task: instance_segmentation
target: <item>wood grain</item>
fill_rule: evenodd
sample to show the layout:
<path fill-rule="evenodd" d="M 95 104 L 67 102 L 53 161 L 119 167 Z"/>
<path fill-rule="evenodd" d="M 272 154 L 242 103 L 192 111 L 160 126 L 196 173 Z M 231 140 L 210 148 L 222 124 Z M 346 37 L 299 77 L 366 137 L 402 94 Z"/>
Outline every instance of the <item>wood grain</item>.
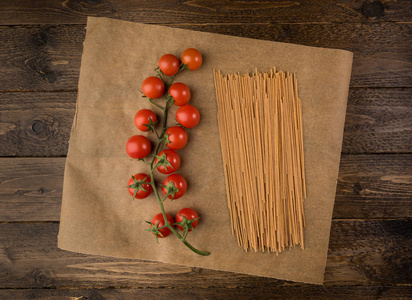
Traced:
<path fill-rule="evenodd" d="M 343 155 L 341 159 L 333 217 L 334 218 L 363 218 L 367 219 L 382 218 L 403 217 L 407 218 L 412 216 L 412 154 L 406 154 L 404 155 Z"/>
<path fill-rule="evenodd" d="M 0 288 L 58 288 L 67 287 L 88 288 L 120 287 L 147 288 L 209 288 L 240 288 L 294 286 L 311 286 L 266 278 L 197 268 L 137 260 L 111 258 L 79 254 L 61 250 L 56 247 L 57 241 L 58 223 L 16 224 L 0 224 Z M 364 286 L 379 285 L 409 284 L 411 278 L 410 269 L 411 253 L 408 249 L 412 246 L 408 236 L 412 227 L 412 222 L 407 220 L 367 220 L 365 221 L 335 221 L 332 225 L 325 279 L 325 286 L 358 285 Z"/>
<path fill-rule="evenodd" d="M 341 160 L 333 218 L 338 219 L 374 219 L 407 218 L 411 216 L 412 182 L 411 172 L 412 168 L 412 155 L 406 154 L 402 155 L 343 155 Z M 59 221 L 60 211 L 63 181 L 65 158 L 0 158 L 0 222 L 33 221 Z"/>
<path fill-rule="evenodd" d="M 70 133 L 75 111 L 76 92 L 32 92 L 14 93 L 0 93 L 0 156 L 66 156 L 67 152 Z M 350 88 L 342 153 L 407 153 L 411 151 L 412 137 L 412 108 L 410 101 L 412 94 L 412 89 L 376 89 Z"/>
<path fill-rule="evenodd" d="M 0 299 L 11 299 L 72 300 L 111 299 L 115 300 L 120 299 L 148 299 L 155 300 L 159 299 L 180 300 L 207 299 L 234 299 L 238 300 L 249 299 L 295 299 L 300 300 L 315 299 L 319 300 L 340 299 L 344 300 L 351 299 L 361 299 L 365 300 L 380 299 L 410 299 L 412 296 L 411 288 L 408 286 L 315 286 L 290 286 L 268 285 L 258 289 L 230 287 L 224 288 L 217 288 L 213 287 L 205 288 L 201 288 L 193 287 L 189 289 L 175 288 L 171 289 L 167 288 L 146 288 L 142 289 L 134 288 L 129 289 L 117 288 L 95 289 L 0 289 Z"/>
<path fill-rule="evenodd" d="M 349 94 L 344 132 L 343 145 L 342 153 L 404 153 L 411 152 L 412 138 L 412 107 L 411 103 L 412 95 L 412 89 L 355 89 L 351 88 Z"/>
<path fill-rule="evenodd" d="M 60 216 L 65 158 L 43 158 L 39 159 L 31 158 L 22 158 L 16 159 L 4 158 L 0 158 L 0 221 L 58 221 Z"/>
<path fill-rule="evenodd" d="M 145 0 L 129 1 L 98 0 L 93 1 L 69 0 L 62 1 L 42 0 L 37 0 L 35 4 L 29 0 L 15 0 L 13 1 L 1 1 L 0 6 L 0 24 L 4 25 L 27 24 L 85 24 L 87 15 L 96 16 L 118 18 L 125 20 L 152 23 L 222 23 L 245 23 L 294 22 L 299 23 L 306 22 L 311 23 L 324 22 L 406 22 L 411 20 L 411 3 L 405 0 L 391 1 L 340 1 L 332 0 L 324 1 L 320 0 L 312 1 L 262 1 L 218 0 L 213 1 L 203 0 L 190 0 L 186 1 L 176 0 L 144 1 Z"/>
<path fill-rule="evenodd" d="M 47 93 L 25 92 L 23 93 L 0 93 L 0 156 L 64 156 L 67 154 L 69 138 L 75 112 L 76 92 L 59 92 Z"/>
<path fill-rule="evenodd" d="M 44 90 L 52 90 L 77 89 L 77 85 L 80 68 L 82 48 L 85 32 L 84 26 L 28 26 L 22 27 L 0 27 L 0 41 L 2 41 L 2 47 L 0 47 L 0 73 L 4 79 L 0 84 L 0 91 L 12 90 L 21 91 L 31 90 L 35 91 Z"/>
<path fill-rule="evenodd" d="M 238 36 L 313 46 L 344 49 L 354 52 L 354 59 L 351 82 L 351 87 L 412 87 L 412 49 L 410 45 L 412 34 L 412 24 L 408 23 L 336 24 L 300 24 L 209 24 L 205 25 L 187 24 L 173 24 L 174 27 Z M 51 26 L 39 25 L 38 26 L 0 27 L 0 39 L 3 43 L 0 49 L 0 72 L 3 76 L 4 80 L 0 82 L 0 91 L 45 91 L 76 90 L 78 81 L 82 49 L 85 32 L 84 26 L 74 25 L 70 26 L 66 25 Z"/>

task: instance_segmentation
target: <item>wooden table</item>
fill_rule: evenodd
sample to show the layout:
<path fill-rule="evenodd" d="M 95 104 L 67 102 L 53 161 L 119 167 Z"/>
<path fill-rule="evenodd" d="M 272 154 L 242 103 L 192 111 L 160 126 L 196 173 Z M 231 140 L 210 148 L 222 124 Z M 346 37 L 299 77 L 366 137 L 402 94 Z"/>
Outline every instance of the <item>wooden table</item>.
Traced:
<path fill-rule="evenodd" d="M 412 123 L 412 54 L 411 39 L 412 3 L 408 1 L 351 1 L 347 0 L 283 1 L 190 0 L 127 1 L 93 0 L 40 1 L 13 0 L 0 2 L 0 202 L 0 299 L 22 299 L 27 298 L 56 299 L 199 299 L 300 298 L 304 299 L 397 298 L 412 297 L 411 211 L 412 183 L 411 135 Z M 84 255 L 59 250 L 56 245 L 62 192 L 63 174 L 70 130 L 74 115 L 77 87 L 87 15 L 104 16 L 147 23 L 254 38 L 316 46 L 346 49 L 355 52 L 339 175 L 324 286 L 316 286 L 217 271 L 149 262 Z"/>

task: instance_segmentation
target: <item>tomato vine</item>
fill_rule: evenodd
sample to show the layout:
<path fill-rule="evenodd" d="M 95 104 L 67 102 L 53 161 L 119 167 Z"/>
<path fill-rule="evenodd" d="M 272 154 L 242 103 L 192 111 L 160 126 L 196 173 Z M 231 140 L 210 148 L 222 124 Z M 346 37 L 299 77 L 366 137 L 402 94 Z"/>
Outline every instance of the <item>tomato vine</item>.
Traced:
<path fill-rule="evenodd" d="M 151 227 L 146 230 L 151 232 L 155 235 L 157 242 L 159 237 L 164 237 L 172 233 L 187 247 L 196 254 L 207 256 L 210 252 L 200 250 L 191 245 L 186 239 L 188 232 L 193 230 L 195 226 L 191 227 L 192 222 L 196 221 L 196 225 L 198 219 L 190 221 L 186 220 L 175 224 L 170 221 L 170 216 L 165 212 L 164 201 L 168 198 L 175 199 L 175 194 L 181 192 L 175 185 L 170 182 L 167 184 L 159 184 L 166 196 L 161 197 L 158 190 L 158 185 L 154 178 L 154 170 L 161 166 L 165 168 L 172 167 L 164 152 L 160 155 L 159 151 L 162 147 L 167 145 L 170 149 L 174 149 L 170 145 L 174 143 L 169 138 L 168 129 L 173 127 L 167 127 L 167 122 L 169 111 L 173 104 L 180 105 L 185 104 L 188 100 L 183 104 L 175 103 L 175 99 L 169 93 L 169 89 L 172 87 L 175 76 L 181 71 L 196 69 L 191 66 L 195 63 L 191 60 L 189 65 L 185 63 L 182 55 L 182 62 L 177 69 L 174 63 L 173 69 L 167 72 L 169 78 L 167 82 L 164 78 L 165 74 L 162 70 L 162 66 L 161 61 L 164 57 L 159 61 L 159 67 L 155 69 L 157 75 L 145 80 L 157 85 L 152 87 L 142 87 L 143 92 L 150 103 L 163 110 L 163 115 L 160 135 L 155 128 L 159 120 L 153 120 L 151 115 L 149 122 L 140 127 L 146 131 L 151 131 L 155 133 L 158 139 L 152 159 L 147 161 L 141 156 L 138 160 L 147 164 L 150 169 L 149 177 L 151 182 L 145 179 L 138 182 L 133 177 L 134 184 L 126 186 L 130 189 L 134 189 L 134 195 L 136 195 L 138 190 L 148 191 L 143 187 L 143 183 L 151 186 L 158 202 L 163 220 L 159 220 L 155 223 L 146 221 Z M 166 101 L 164 107 L 154 102 L 150 96 L 154 95 L 157 99 L 161 98 L 166 93 Z M 184 230 L 182 235 L 175 229 L 175 225 Z M 164 91 L 160 97 L 159 92 L 163 88 Z M 153 77 L 160 79 L 161 83 L 157 80 L 153 79 Z M 197 68 L 201 65 L 194 65 Z M 136 123 L 135 118 L 136 127 L 140 125 Z M 197 56 L 201 53 L 195 53 Z M 185 190 L 179 196 L 184 194 Z M 163 225 L 158 227 L 159 223 Z M 182 228 L 181 224 L 185 225 Z M 176 174 L 175 176 L 181 176 Z M 198 125 L 196 124 L 191 127 Z"/>

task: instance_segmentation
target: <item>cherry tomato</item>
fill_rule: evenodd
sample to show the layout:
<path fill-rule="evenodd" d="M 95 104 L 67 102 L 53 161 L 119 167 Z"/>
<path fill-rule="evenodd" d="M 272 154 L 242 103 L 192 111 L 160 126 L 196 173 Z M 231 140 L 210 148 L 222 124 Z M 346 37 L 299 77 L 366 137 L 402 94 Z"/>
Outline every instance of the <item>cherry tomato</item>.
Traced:
<path fill-rule="evenodd" d="M 154 76 L 150 76 L 143 81 L 142 87 L 142 91 L 144 95 L 150 98 L 155 99 L 159 98 L 164 94 L 165 88 L 164 82 L 159 78 Z"/>
<path fill-rule="evenodd" d="M 176 115 L 176 120 L 183 126 L 187 128 L 191 128 L 195 127 L 198 123 L 200 119 L 200 115 L 199 112 L 194 106 L 190 105 L 183 105 L 177 110 Z"/>
<path fill-rule="evenodd" d="M 170 149 L 174 150 L 178 150 L 184 147 L 187 143 L 187 139 L 188 139 L 186 131 L 182 128 L 178 126 L 173 126 L 168 128 L 164 133 L 169 135 L 168 137 L 170 142 L 165 145 Z"/>
<path fill-rule="evenodd" d="M 169 182 L 173 183 L 173 184 L 179 191 L 174 194 L 173 200 L 175 200 L 183 196 L 185 193 L 187 189 L 187 183 L 186 181 L 181 175 L 177 174 L 174 174 L 170 175 L 164 180 L 162 184 L 166 186 L 167 186 Z M 162 186 L 162 191 L 165 196 L 167 194 L 167 190 L 163 187 Z M 169 195 L 168 198 L 172 200 L 172 195 Z"/>
<path fill-rule="evenodd" d="M 139 110 L 135 115 L 134 120 L 135 125 L 139 130 L 143 131 L 147 131 L 150 129 L 144 125 L 148 125 L 150 123 L 150 119 L 154 124 L 157 120 L 157 117 L 154 112 L 148 109 L 141 109 L 143 110 Z"/>
<path fill-rule="evenodd" d="M 151 221 L 152 224 L 158 228 L 161 227 L 163 227 L 165 225 L 165 221 L 162 213 L 158 213 L 160 214 L 155 215 Z M 170 235 L 171 234 L 171 230 L 169 228 L 166 227 L 158 230 L 163 235 L 157 234 L 158 237 L 163 238 L 164 238 Z M 174 221 L 173 217 L 168 214 L 166 214 L 166 217 L 169 223 L 173 226 Z"/>
<path fill-rule="evenodd" d="M 177 214 L 175 218 L 175 222 L 178 223 L 183 222 L 184 219 L 182 218 L 185 217 L 188 221 L 199 218 L 198 217 L 198 214 L 193 209 L 189 208 L 182 208 Z M 191 222 L 191 226 L 195 229 L 198 223 L 198 220 Z M 177 225 L 175 226 L 181 230 L 183 230 L 183 226 L 179 225 Z M 192 231 L 192 229 L 187 230 L 190 231 Z"/>
<path fill-rule="evenodd" d="M 160 69 L 164 74 L 168 76 L 172 76 L 176 74 L 179 70 L 180 66 L 180 62 L 177 57 L 171 54 L 164 54 L 159 60 L 158 65 Z"/>
<path fill-rule="evenodd" d="M 202 62 L 202 56 L 200 52 L 196 49 L 192 48 L 189 48 L 184 51 L 183 52 L 181 56 L 181 61 L 182 63 L 187 65 L 189 69 L 189 70 L 193 71 L 198 69 L 201 66 Z"/>
<path fill-rule="evenodd" d="M 187 103 L 190 99 L 191 94 L 189 89 L 187 85 L 183 83 L 175 83 L 170 86 L 169 91 L 168 91 L 170 95 L 174 100 L 174 104 L 178 106 L 181 106 Z"/>
<path fill-rule="evenodd" d="M 139 189 L 136 194 L 135 198 L 139 199 L 143 199 L 147 197 L 152 193 L 153 189 L 153 187 L 149 184 L 142 184 L 142 186 L 146 191 L 141 190 Z M 137 181 L 142 181 L 150 183 L 151 179 L 149 175 L 143 173 L 139 173 L 132 176 L 129 180 L 127 184 L 129 186 L 134 184 L 133 176 Z M 128 192 L 129 192 L 131 196 L 133 196 L 135 192 L 135 188 L 128 188 Z"/>
<path fill-rule="evenodd" d="M 180 165 L 180 158 L 178 154 L 174 151 L 169 149 L 162 150 L 164 151 L 159 152 L 158 156 L 162 156 L 164 152 L 165 156 L 166 154 L 166 159 L 171 165 L 171 167 L 169 166 L 166 167 L 162 166 L 157 167 L 157 169 L 160 173 L 165 174 L 170 174 L 178 170 L 178 169 Z M 154 164 L 156 165 L 158 161 L 156 157 Z"/>
<path fill-rule="evenodd" d="M 135 135 L 130 138 L 129 139 L 126 144 L 126 151 L 128 155 L 132 158 L 136 159 L 140 159 L 145 157 L 150 154 L 151 150 L 151 144 L 149 140 L 144 136 L 140 135 Z"/>

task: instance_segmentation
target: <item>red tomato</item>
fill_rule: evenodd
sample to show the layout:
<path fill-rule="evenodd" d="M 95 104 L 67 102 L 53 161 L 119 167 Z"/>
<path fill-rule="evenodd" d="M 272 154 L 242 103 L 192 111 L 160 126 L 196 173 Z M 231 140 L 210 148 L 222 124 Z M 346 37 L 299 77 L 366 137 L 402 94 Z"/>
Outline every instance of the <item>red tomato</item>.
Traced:
<path fill-rule="evenodd" d="M 162 156 L 164 152 L 165 156 L 166 154 L 166 159 L 171 165 L 171 167 L 169 166 L 166 167 L 162 166 L 157 167 L 157 169 L 160 173 L 165 174 L 170 174 L 178 170 L 178 169 L 180 165 L 180 158 L 178 154 L 174 151 L 169 149 L 162 150 L 164 151 L 159 152 L 158 156 Z M 156 165 L 158 161 L 156 157 L 154 164 Z"/>
<path fill-rule="evenodd" d="M 187 189 L 187 183 L 186 181 L 181 175 L 177 174 L 173 174 L 166 177 L 162 184 L 166 186 L 169 182 L 173 183 L 173 184 L 179 191 L 174 194 L 173 200 L 175 200 L 183 196 L 185 193 Z M 165 196 L 167 194 L 167 190 L 163 187 L 162 186 L 162 191 Z M 168 198 L 172 200 L 172 195 L 169 195 Z"/>
<path fill-rule="evenodd" d="M 157 117 L 154 112 L 148 109 L 141 109 L 143 110 L 139 110 L 135 115 L 134 120 L 135 125 L 139 130 L 143 131 L 147 131 L 150 129 L 144 125 L 148 125 L 150 123 L 150 119 L 154 124 L 157 120 Z"/>
<path fill-rule="evenodd" d="M 182 128 L 178 126 L 173 126 L 168 128 L 164 133 L 169 135 L 168 137 L 170 142 L 165 145 L 170 149 L 174 150 L 178 150 L 184 147 L 187 143 L 187 139 L 188 139 L 186 131 Z"/>
<path fill-rule="evenodd" d="M 164 81 L 159 78 L 154 76 L 150 76 L 143 81 L 142 87 L 142 91 L 144 95 L 152 99 L 156 99 L 161 97 L 164 93 L 165 89 Z"/>
<path fill-rule="evenodd" d="M 149 140 L 144 136 L 140 135 L 135 135 L 130 138 L 129 139 L 126 144 L 126 151 L 128 155 L 132 158 L 136 159 L 140 159 L 145 157 L 149 155 L 151 151 L 151 144 Z"/>
<path fill-rule="evenodd" d="M 158 228 L 161 227 L 163 227 L 165 225 L 165 221 L 162 213 L 160 213 L 153 217 L 153 218 L 151 221 L 152 224 Z M 158 237 L 163 238 L 168 236 L 171 234 L 171 230 L 169 228 L 166 227 L 158 230 L 163 235 L 157 234 Z M 167 221 L 173 226 L 174 221 L 173 217 L 168 214 L 166 214 Z"/>
<path fill-rule="evenodd" d="M 200 52 L 196 49 L 192 48 L 188 48 L 182 53 L 181 57 L 181 61 L 182 63 L 187 65 L 189 69 L 189 70 L 193 71 L 198 69 L 201 66 L 202 62 L 202 56 Z"/>
<path fill-rule="evenodd" d="M 138 199 L 143 199 L 149 196 L 153 190 L 153 187 L 149 184 L 142 184 L 142 186 L 146 191 L 141 190 L 139 189 L 134 197 Z M 140 182 L 141 181 L 147 182 L 150 183 L 151 179 L 149 175 L 143 173 L 140 173 L 133 175 L 136 180 Z M 135 188 L 128 188 L 128 190 L 131 196 L 133 196 L 135 192 Z M 134 184 L 135 183 L 133 179 L 133 177 L 132 176 L 129 180 L 127 185 L 130 186 Z"/>
<path fill-rule="evenodd" d="M 175 222 L 178 223 L 182 222 L 184 221 L 183 217 L 185 217 L 188 221 L 199 218 L 198 217 L 198 214 L 193 209 L 189 208 L 182 208 L 177 214 L 175 218 Z M 191 222 L 191 226 L 195 229 L 198 223 L 198 220 Z M 183 230 L 183 226 L 179 225 L 175 225 L 181 230 Z M 190 229 L 187 231 L 192 231 L 192 229 Z"/>
<path fill-rule="evenodd" d="M 168 91 L 170 95 L 174 100 L 174 104 L 178 106 L 181 106 L 187 103 L 190 99 L 191 94 L 189 89 L 187 85 L 183 83 L 175 83 L 170 86 L 169 91 Z"/>
<path fill-rule="evenodd" d="M 199 123 L 200 117 L 199 111 L 193 106 L 191 105 L 183 105 L 177 110 L 176 115 L 176 120 L 183 126 L 187 128 L 192 128 L 196 126 Z"/>
<path fill-rule="evenodd" d="M 164 54 L 159 60 L 158 65 L 160 69 L 164 74 L 168 76 L 172 76 L 176 74 L 179 70 L 180 66 L 180 62 L 177 57 L 171 54 Z"/>

